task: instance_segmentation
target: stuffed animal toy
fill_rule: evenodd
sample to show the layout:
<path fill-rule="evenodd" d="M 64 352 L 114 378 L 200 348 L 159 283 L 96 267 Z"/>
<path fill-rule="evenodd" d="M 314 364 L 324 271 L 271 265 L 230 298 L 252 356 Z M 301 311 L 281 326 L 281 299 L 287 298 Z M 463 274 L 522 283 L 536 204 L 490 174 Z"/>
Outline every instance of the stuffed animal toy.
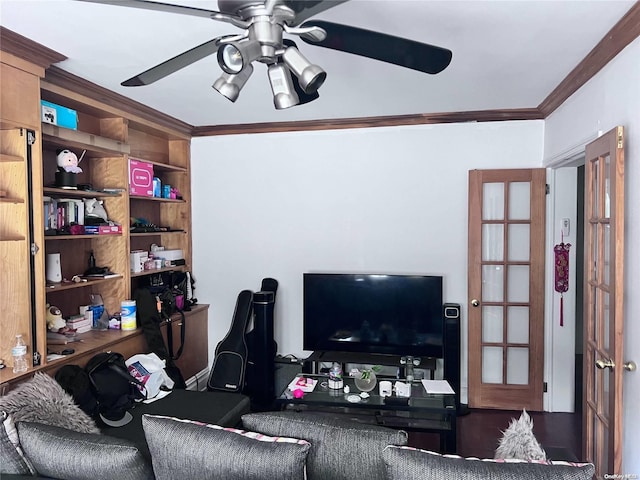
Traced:
<path fill-rule="evenodd" d="M 47 326 L 50 331 L 56 332 L 60 329 L 66 327 L 66 323 L 59 308 L 51 305 L 47 303 L 47 312 L 46 316 Z"/>
<path fill-rule="evenodd" d="M 531 461 L 546 461 L 546 454 L 533 433 L 533 421 L 524 409 L 519 419 L 512 418 L 508 427 L 503 433 L 503 435 L 496 450 L 494 458 L 499 459 L 515 459 Z"/>
<path fill-rule="evenodd" d="M 67 149 L 62 150 L 57 150 L 57 164 L 60 170 L 63 170 L 69 173 L 81 173 L 82 169 L 78 165 L 81 161 L 77 158 L 76 154 Z"/>
<path fill-rule="evenodd" d="M 63 318 L 61 312 L 59 308 L 49 304 L 47 304 L 47 310 L 46 317 L 47 327 L 49 331 L 66 335 L 74 335 L 77 329 L 72 329 L 66 326 L 66 322 Z"/>
<path fill-rule="evenodd" d="M 84 199 L 85 207 L 85 220 L 101 220 L 107 223 L 108 219 L 107 213 L 103 205 L 103 201 L 100 201 L 95 198 L 90 199 Z M 94 221 L 89 221 L 88 224 L 94 224 Z"/>

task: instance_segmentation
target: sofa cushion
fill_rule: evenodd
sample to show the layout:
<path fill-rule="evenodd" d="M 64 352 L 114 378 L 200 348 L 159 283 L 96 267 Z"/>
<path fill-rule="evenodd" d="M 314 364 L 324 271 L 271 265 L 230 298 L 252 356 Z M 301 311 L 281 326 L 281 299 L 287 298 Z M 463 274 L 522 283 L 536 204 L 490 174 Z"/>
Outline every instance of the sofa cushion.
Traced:
<path fill-rule="evenodd" d="M 4 411 L 11 415 L 16 424 L 22 421 L 39 423 L 56 426 L 83 433 L 99 433 L 99 430 L 92 419 L 75 404 L 73 398 L 51 377 L 43 373 L 37 372 L 32 379 L 21 383 L 14 389 L 4 396 L 0 396 L 0 411 Z"/>
<path fill-rule="evenodd" d="M 228 480 L 260 479 L 305 480 L 305 462 L 310 446 L 306 441 L 290 438 L 276 438 L 235 429 L 163 416 L 143 415 L 142 422 L 145 434 L 152 458 L 153 469 L 157 480 L 172 480 L 180 478 L 218 478 Z"/>
<path fill-rule="evenodd" d="M 385 473 L 381 454 L 386 445 L 407 445 L 407 432 L 381 427 L 361 424 L 338 416 L 312 412 L 283 411 L 248 414 L 241 417 L 244 428 L 270 435 L 294 436 L 308 441 L 312 444 L 307 464 L 309 480 L 324 480 L 328 478 L 335 480 L 350 480 L 357 478 L 372 480 L 385 480 Z"/>
<path fill-rule="evenodd" d="M 17 424 L 21 444 L 27 457 L 40 475 L 69 480 L 153 480 L 153 471 L 150 465 L 131 442 L 103 435 L 80 433 L 65 429 L 37 423 L 22 422 Z"/>
<path fill-rule="evenodd" d="M 0 425 L 0 476 L 4 478 L 8 474 L 27 474 L 31 475 L 37 473 L 26 458 L 20 445 L 17 431 L 11 416 L 3 411 L 0 412 L 2 421 Z"/>
<path fill-rule="evenodd" d="M 572 464 L 565 462 L 556 462 L 552 464 L 542 461 L 504 460 L 492 460 L 472 458 L 467 458 L 451 455 L 441 455 L 433 452 L 407 447 L 396 447 L 390 446 L 385 448 L 382 455 L 386 468 L 387 480 L 440 480 L 444 478 L 454 478 L 458 480 L 519 480 L 524 478 L 529 479 L 552 480 L 591 480 L 594 473 L 594 466 L 590 464 Z"/>

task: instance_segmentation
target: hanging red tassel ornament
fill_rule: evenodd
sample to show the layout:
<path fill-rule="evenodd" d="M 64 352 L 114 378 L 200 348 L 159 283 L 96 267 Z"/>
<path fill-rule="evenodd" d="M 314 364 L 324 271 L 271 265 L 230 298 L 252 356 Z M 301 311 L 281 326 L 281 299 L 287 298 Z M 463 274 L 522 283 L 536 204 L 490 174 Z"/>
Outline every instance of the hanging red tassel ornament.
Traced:
<path fill-rule="evenodd" d="M 569 253 L 571 244 L 562 242 L 554 247 L 555 259 L 555 290 L 561 294 L 560 303 L 560 327 L 564 326 L 563 311 L 563 293 L 567 291 L 569 286 Z"/>

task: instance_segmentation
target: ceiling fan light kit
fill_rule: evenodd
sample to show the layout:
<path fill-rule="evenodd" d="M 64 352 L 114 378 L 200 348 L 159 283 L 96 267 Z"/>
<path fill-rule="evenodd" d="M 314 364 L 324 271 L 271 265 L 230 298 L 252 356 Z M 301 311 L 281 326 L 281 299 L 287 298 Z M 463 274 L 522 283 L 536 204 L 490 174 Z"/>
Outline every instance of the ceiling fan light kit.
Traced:
<path fill-rule="evenodd" d="M 323 69 L 317 65 L 310 63 L 299 51 L 296 47 L 291 46 L 284 51 L 282 58 L 293 74 L 298 78 L 301 87 L 305 93 L 310 94 L 318 90 L 325 80 L 327 75 Z"/>
<path fill-rule="evenodd" d="M 298 36 L 309 44 L 365 57 L 431 74 L 439 73 L 451 63 L 452 53 L 447 49 L 356 27 L 323 21 L 305 20 L 349 0 L 218 0 L 218 11 L 146 0 L 76 0 L 86 2 L 129 7 L 202 17 L 231 24 L 244 30 L 241 34 L 223 35 L 178 55 L 123 82 L 122 86 L 137 86 L 148 85 L 215 53 L 223 74 L 213 83 L 213 88 L 232 102 L 236 101 L 242 89 L 253 72 L 253 62 L 265 63 L 272 91 L 275 108 L 282 109 L 311 102 L 319 97 L 318 91 L 328 75 L 320 66 L 311 63 L 298 49 L 294 42 L 283 38 L 283 33 Z"/>
<path fill-rule="evenodd" d="M 233 74 L 223 73 L 214 83 L 212 87 L 222 95 L 232 102 L 236 101 L 241 90 L 253 72 L 253 66 L 250 64 L 237 74 Z"/>
<path fill-rule="evenodd" d="M 268 76 L 273 94 L 274 107 L 279 110 L 289 108 L 298 105 L 299 101 L 299 97 L 295 91 L 290 73 L 286 65 L 280 64 L 275 64 L 268 67 Z"/>

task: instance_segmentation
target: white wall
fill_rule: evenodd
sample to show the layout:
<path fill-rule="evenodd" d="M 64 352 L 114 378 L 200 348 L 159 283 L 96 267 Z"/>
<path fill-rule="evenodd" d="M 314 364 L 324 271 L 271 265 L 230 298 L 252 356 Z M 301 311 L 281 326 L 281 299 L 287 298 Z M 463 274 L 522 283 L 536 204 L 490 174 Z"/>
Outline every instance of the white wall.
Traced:
<path fill-rule="evenodd" d="M 192 143 L 193 221 L 194 274 L 197 280 L 197 299 L 210 303 L 210 354 L 229 328 L 237 295 L 242 289 L 259 290 L 261 278 L 271 276 L 279 281 L 275 330 L 280 353 L 306 354 L 302 349 L 302 273 L 309 271 L 355 271 L 444 275 L 444 301 L 462 304 L 463 360 L 462 399 L 466 401 L 467 190 L 469 169 L 541 167 L 542 159 L 543 121 L 451 124 L 295 133 L 261 134 L 195 138 Z"/>
<path fill-rule="evenodd" d="M 562 158 L 566 152 L 572 152 L 589 140 L 596 137 L 599 131 L 605 132 L 618 125 L 624 126 L 626 139 L 625 146 L 625 279 L 624 292 L 625 329 L 624 342 L 625 360 L 634 360 L 640 364 L 638 349 L 640 342 L 640 297 L 637 293 L 640 286 L 640 252 L 637 247 L 640 243 L 640 227 L 638 206 L 640 202 L 640 170 L 637 165 L 640 160 L 640 38 L 638 38 L 605 67 L 602 71 L 571 97 L 545 121 L 544 163 L 550 164 Z M 637 453 L 640 442 L 640 410 L 637 405 L 640 394 L 640 373 L 624 373 L 624 426 L 623 471 L 609 473 L 640 474 L 640 457 Z"/>
<path fill-rule="evenodd" d="M 546 295 L 545 310 L 545 380 L 548 385 L 548 392 L 544 400 L 544 411 L 559 412 L 574 412 L 575 388 L 576 294 L 576 269 L 577 197 L 577 168 L 560 168 L 548 172 L 548 182 L 550 186 L 550 194 L 547 199 Z M 569 251 L 569 289 L 563 296 L 563 326 L 560 326 L 561 293 L 555 292 L 555 260 L 553 247 L 562 241 L 572 245 Z M 562 238 L 561 222 L 564 217 L 570 220 L 569 235 Z"/>

